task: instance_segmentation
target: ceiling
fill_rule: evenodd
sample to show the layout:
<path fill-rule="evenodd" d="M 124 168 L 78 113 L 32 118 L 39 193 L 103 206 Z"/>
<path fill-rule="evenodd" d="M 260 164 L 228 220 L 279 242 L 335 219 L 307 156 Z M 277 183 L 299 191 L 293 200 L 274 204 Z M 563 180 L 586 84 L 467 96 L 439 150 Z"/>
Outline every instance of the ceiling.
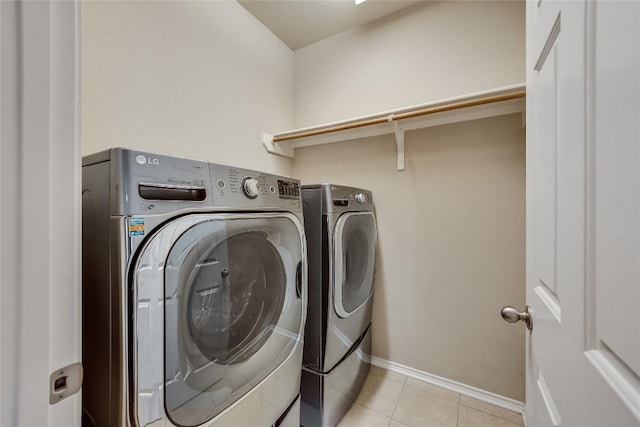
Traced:
<path fill-rule="evenodd" d="M 421 1 L 389 0 L 369 0 L 356 6 L 355 0 L 239 0 L 237 1 L 294 51 L 301 48 L 346 30 L 369 22 L 390 14 L 420 2 Z"/>

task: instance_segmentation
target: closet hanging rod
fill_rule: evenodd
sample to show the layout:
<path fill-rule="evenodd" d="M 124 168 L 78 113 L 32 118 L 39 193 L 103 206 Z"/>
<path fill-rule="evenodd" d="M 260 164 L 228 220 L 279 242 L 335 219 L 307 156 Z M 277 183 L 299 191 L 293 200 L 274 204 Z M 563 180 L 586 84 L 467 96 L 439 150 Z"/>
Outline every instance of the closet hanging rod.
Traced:
<path fill-rule="evenodd" d="M 397 113 L 366 119 L 351 122 L 322 128 L 288 134 L 273 136 L 273 143 L 283 142 L 301 138 L 331 133 L 340 131 L 396 121 L 406 119 L 453 110 L 517 99 L 526 97 L 526 90 L 521 90 L 504 94 L 486 96 L 462 101 L 458 101 L 436 106 L 423 108 L 402 113 Z"/>

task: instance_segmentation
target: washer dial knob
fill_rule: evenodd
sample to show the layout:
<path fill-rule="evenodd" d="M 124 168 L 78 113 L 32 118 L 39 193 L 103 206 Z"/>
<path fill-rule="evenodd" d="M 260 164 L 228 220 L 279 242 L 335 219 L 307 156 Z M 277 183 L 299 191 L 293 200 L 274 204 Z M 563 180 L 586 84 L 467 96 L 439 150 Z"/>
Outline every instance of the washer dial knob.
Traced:
<path fill-rule="evenodd" d="M 364 193 L 357 193 L 355 196 L 356 201 L 361 204 L 367 202 L 368 198 L 366 194 Z"/>
<path fill-rule="evenodd" d="M 247 198 L 254 199 L 259 195 L 259 183 L 257 179 L 249 177 L 245 177 L 242 181 L 242 190 L 244 194 Z"/>

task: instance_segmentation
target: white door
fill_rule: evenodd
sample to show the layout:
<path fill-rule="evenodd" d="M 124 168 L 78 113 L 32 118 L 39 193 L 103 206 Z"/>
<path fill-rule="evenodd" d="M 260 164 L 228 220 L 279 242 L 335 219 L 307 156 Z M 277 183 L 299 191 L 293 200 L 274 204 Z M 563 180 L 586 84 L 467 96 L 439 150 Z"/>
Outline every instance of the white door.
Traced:
<path fill-rule="evenodd" d="M 0 327 L 0 426 L 79 426 L 81 417 L 80 394 L 76 393 L 81 381 L 81 337 L 80 156 L 78 136 L 77 85 L 77 2 L 1 0 L 0 5 L 0 78 L 1 82 L 0 139 Z"/>
<path fill-rule="evenodd" d="M 527 297 L 533 320 L 533 331 L 528 334 L 526 416 L 527 426 L 640 426 L 640 420 L 640 17 L 640 2 L 597 2 L 540 0 L 527 3 Z"/>

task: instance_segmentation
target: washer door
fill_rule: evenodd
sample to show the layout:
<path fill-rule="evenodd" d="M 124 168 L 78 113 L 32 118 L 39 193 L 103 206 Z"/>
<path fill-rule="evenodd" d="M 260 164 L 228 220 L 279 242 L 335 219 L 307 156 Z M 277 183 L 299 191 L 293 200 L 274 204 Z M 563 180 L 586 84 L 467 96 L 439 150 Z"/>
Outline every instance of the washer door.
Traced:
<path fill-rule="evenodd" d="M 199 215 L 197 221 L 184 217 L 178 221 L 190 222 L 178 229 L 160 231 L 154 239 L 168 239 L 164 266 L 164 338 L 158 348 L 147 348 L 148 354 L 156 353 L 164 362 L 163 392 L 164 396 L 164 412 L 173 424 L 183 426 L 197 426 L 213 418 L 261 381 L 287 358 L 301 339 L 304 311 L 302 292 L 302 262 L 304 253 L 301 226 L 295 216 L 283 214 L 256 214 L 252 215 Z M 148 347 L 138 334 L 138 349 Z M 144 372 L 144 360 L 138 359 L 138 369 Z M 140 406 L 139 413 L 151 408 Z M 147 326 L 137 322 L 138 329 Z M 139 395 L 145 394 L 138 385 Z M 147 251 L 154 251 L 150 244 Z"/>
<path fill-rule="evenodd" d="M 344 214 L 338 218 L 334 234 L 334 258 L 335 262 L 334 277 L 334 302 L 336 313 L 341 317 L 346 318 L 369 300 L 373 292 L 374 267 L 375 263 L 375 246 L 377 238 L 377 232 L 374 214 L 370 212 L 352 212 Z"/>

